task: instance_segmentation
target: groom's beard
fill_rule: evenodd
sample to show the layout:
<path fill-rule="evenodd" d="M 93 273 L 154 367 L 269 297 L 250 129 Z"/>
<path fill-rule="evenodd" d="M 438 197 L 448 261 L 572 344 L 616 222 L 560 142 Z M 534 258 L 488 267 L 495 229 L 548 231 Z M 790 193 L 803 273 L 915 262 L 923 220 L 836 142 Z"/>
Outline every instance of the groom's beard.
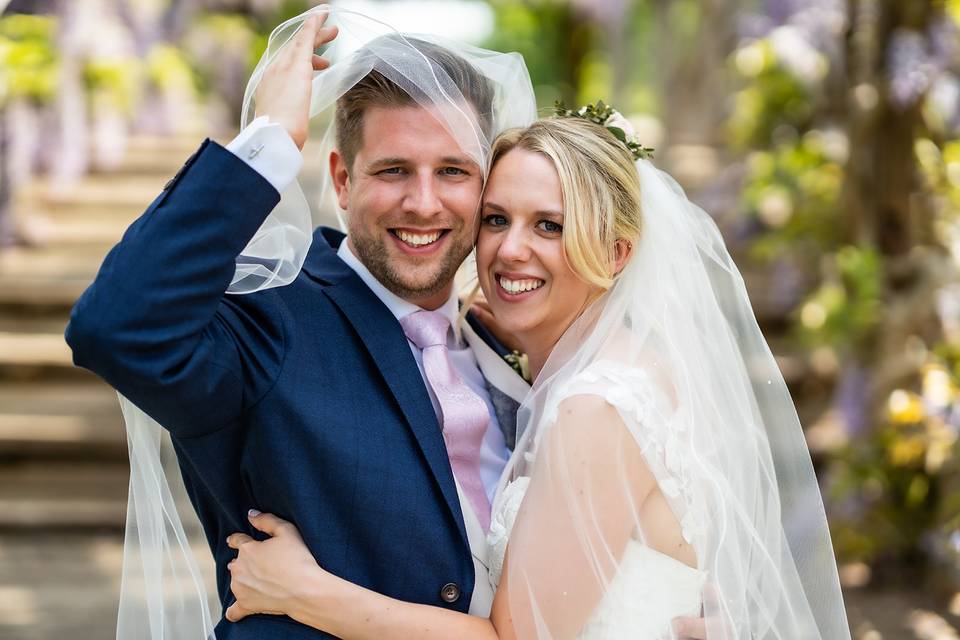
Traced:
<path fill-rule="evenodd" d="M 412 257 L 402 254 L 394 247 L 388 245 L 394 241 L 378 229 L 373 233 L 369 233 L 360 225 L 347 224 L 353 248 L 358 258 L 378 281 L 394 294 L 405 299 L 426 298 L 440 293 L 452 282 L 457 271 L 474 246 L 475 234 L 466 230 L 461 222 L 460 226 L 450 229 L 443 240 L 446 244 L 440 255 L 433 255 L 421 262 Z"/>

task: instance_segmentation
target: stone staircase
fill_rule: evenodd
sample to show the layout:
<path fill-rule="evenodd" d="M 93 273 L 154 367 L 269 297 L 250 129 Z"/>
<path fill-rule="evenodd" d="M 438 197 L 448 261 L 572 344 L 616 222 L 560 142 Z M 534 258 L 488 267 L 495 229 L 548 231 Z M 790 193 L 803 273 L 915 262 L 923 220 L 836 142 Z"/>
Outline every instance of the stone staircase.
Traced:
<path fill-rule="evenodd" d="M 45 244 L 37 247 L 18 247 L 0 254 L 0 639 L 109 638 L 114 635 L 129 473 L 124 429 L 115 392 L 92 374 L 74 367 L 63 334 L 72 304 L 93 278 L 105 254 L 203 139 L 198 136 L 133 139 L 123 165 L 111 173 L 86 176 L 71 192 L 55 195 L 46 180 L 39 179 L 18 194 L 14 210 L 39 224 Z"/>
<path fill-rule="evenodd" d="M 197 145 L 198 138 L 134 138 L 126 161 L 115 173 L 90 175 L 67 193 L 55 196 L 46 180 L 37 180 L 18 195 L 17 210 L 44 219 L 44 246 L 17 248 L 0 255 L 0 529 L 30 528 L 123 527 L 126 489 L 126 444 L 115 392 L 93 375 L 74 367 L 63 334 L 71 306 L 94 276 L 105 254 Z"/>

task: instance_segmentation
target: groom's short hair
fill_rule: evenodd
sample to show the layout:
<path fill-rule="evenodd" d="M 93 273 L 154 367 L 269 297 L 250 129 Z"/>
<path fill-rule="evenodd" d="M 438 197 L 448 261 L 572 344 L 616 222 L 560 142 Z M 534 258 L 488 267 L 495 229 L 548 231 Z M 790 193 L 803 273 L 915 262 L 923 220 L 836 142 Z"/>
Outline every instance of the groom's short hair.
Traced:
<path fill-rule="evenodd" d="M 419 103 L 406 91 L 378 70 L 374 68 L 343 94 L 336 102 L 336 145 L 350 172 L 363 140 L 364 112 L 368 107 L 394 107 L 415 106 Z M 448 49 L 439 45 L 415 38 L 395 35 L 388 35 L 378 38 L 365 48 L 368 55 L 374 55 L 371 50 L 378 41 L 391 40 L 405 50 L 407 44 L 416 49 L 430 62 L 435 76 L 441 77 L 445 75 L 460 91 L 476 112 L 482 134 L 489 139 L 492 126 L 492 119 L 494 91 L 493 84 L 469 62 Z M 368 65 L 369 61 L 362 48 L 358 54 L 357 63 Z"/>

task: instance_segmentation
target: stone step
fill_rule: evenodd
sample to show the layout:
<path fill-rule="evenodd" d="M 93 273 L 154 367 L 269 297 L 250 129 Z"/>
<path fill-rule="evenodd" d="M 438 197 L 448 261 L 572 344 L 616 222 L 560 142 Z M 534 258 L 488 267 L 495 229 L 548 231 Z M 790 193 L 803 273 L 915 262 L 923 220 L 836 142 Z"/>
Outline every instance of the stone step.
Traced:
<path fill-rule="evenodd" d="M 121 179 L 111 174 L 95 174 L 86 176 L 71 188 L 60 191 L 56 190 L 50 179 L 43 177 L 37 178 L 23 188 L 17 196 L 22 202 L 57 207 L 81 205 L 113 207 L 127 207 L 133 210 L 141 210 L 159 194 L 173 173 L 168 174 L 141 176 L 125 176 Z"/>
<path fill-rule="evenodd" d="M 116 394 L 110 387 L 89 373 L 84 379 L 74 381 L 58 380 L 37 382 L 33 381 L 0 381 L 0 459 L 100 459 L 121 461 L 126 459 L 127 451 L 125 432 Z"/>
<path fill-rule="evenodd" d="M 158 136 L 154 137 L 136 136 L 129 140 L 122 160 L 118 166 L 102 173 L 117 176 L 124 176 L 142 174 L 173 174 L 182 164 L 201 144 L 205 135 L 199 132 L 197 135 L 169 137 Z"/>
<path fill-rule="evenodd" d="M 48 217 L 42 225 L 41 240 L 45 247 L 58 247 L 70 250 L 78 246 L 91 245 L 100 248 L 110 248 L 120 240 L 125 230 L 135 219 L 135 215 L 126 213 L 111 214 L 86 217 L 72 214 L 54 218 Z"/>
<path fill-rule="evenodd" d="M 123 561 L 123 532 L 114 531 L 83 530 L 77 531 L 26 531 L 4 531 L 0 549 L 0 637 L 4 640 L 46 640 L 67 638 L 82 640 L 103 640 L 115 638 Z M 190 540 L 199 568 L 205 580 L 208 595 L 215 600 L 215 572 L 209 550 L 203 540 Z M 220 604 L 212 601 L 210 611 L 215 620 L 219 619 Z"/>
<path fill-rule="evenodd" d="M 27 460 L 23 462 L 0 464 L 0 529 L 42 528 L 43 530 L 89 528 L 122 530 L 125 523 L 129 469 L 127 461 L 105 462 L 101 460 L 60 462 Z"/>
<path fill-rule="evenodd" d="M 106 244 L 78 244 L 67 250 L 62 247 L 16 247 L 0 253 L 0 306 L 54 306 L 68 309 L 92 280 L 110 247 Z"/>
<path fill-rule="evenodd" d="M 52 368 L 73 367 L 71 351 L 66 343 L 62 333 L 46 333 L 0 332 L 0 368 L 5 369 L 20 367 L 37 367 Z"/>

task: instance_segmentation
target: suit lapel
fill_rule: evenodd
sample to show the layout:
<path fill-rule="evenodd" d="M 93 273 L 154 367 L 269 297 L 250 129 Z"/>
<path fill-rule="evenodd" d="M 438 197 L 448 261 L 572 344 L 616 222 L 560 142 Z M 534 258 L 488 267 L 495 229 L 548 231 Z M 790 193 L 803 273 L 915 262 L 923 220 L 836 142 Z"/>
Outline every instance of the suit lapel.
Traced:
<path fill-rule="evenodd" d="M 314 233 L 313 244 L 304 264 L 304 272 L 325 285 L 323 291 L 341 311 L 357 332 L 399 406 L 413 434 L 466 544 L 467 536 L 456 488 L 440 426 L 418 367 L 398 321 L 355 272 L 336 256 L 336 248 L 344 238 L 343 234 L 332 229 L 320 228 Z"/>
<path fill-rule="evenodd" d="M 418 367 L 400 325 L 390 312 L 359 278 L 355 277 L 323 290 L 327 296 L 337 305 L 354 327 L 372 358 L 401 409 L 414 435 L 465 541 L 467 537 L 456 488 L 441 430 Z"/>

